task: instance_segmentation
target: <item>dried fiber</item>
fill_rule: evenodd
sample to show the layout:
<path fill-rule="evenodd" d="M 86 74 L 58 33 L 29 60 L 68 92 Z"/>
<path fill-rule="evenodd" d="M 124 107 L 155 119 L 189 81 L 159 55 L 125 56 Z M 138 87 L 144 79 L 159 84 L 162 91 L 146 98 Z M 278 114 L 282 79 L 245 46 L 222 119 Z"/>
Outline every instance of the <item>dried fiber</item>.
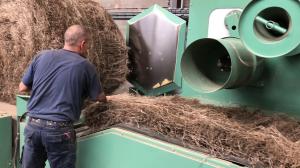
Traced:
<path fill-rule="evenodd" d="M 147 97 L 133 96 L 124 94 L 110 97 L 110 101 L 106 104 L 93 104 L 84 109 L 87 123 L 94 132 L 120 124 L 133 126 L 136 128 L 146 128 L 166 137 L 179 141 L 182 146 L 193 149 L 203 151 L 223 159 L 244 160 L 246 165 L 252 167 L 300 167 L 300 122 L 280 115 L 271 116 L 267 116 L 257 111 L 249 111 L 239 108 L 226 108 L 203 105 L 196 100 L 190 100 L 177 97 Z"/>

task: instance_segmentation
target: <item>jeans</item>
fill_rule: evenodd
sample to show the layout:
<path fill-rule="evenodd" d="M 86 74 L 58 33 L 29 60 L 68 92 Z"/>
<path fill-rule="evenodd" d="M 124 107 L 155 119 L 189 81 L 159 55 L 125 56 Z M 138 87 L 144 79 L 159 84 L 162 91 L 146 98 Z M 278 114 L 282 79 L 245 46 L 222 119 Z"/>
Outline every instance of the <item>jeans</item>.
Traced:
<path fill-rule="evenodd" d="M 21 162 L 23 168 L 44 168 L 46 160 L 48 159 L 51 168 L 75 168 L 76 156 L 76 136 L 74 128 L 70 127 L 65 127 L 43 126 L 39 125 L 35 123 L 29 122 L 26 126 L 24 132 L 25 138 L 25 142 Z"/>

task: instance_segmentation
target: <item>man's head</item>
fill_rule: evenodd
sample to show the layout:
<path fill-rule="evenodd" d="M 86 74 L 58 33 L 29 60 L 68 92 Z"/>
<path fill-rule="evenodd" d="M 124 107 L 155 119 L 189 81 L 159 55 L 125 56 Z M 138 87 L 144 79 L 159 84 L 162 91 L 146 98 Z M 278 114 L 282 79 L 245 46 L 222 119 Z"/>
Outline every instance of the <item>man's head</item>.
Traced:
<path fill-rule="evenodd" d="M 86 54 L 87 48 L 88 34 L 86 30 L 83 26 L 79 25 L 71 25 L 66 31 L 64 35 L 64 49 L 73 51 L 78 53 L 83 56 Z"/>

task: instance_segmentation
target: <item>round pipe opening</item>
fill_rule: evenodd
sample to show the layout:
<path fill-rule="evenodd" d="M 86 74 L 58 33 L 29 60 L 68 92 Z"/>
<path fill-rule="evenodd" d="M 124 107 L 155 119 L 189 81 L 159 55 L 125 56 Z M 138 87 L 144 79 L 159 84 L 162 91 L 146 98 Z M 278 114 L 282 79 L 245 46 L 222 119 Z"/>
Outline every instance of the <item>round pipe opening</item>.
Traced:
<path fill-rule="evenodd" d="M 278 7 L 271 7 L 265 9 L 258 14 L 255 19 L 254 24 L 254 30 L 256 35 L 261 38 L 268 41 L 277 41 L 282 39 L 288 34 L 291 24 L 291 20 L 290 16 L 286 10 L 282 8 Z"/>
<path fill-rule="evenodd" d="M 195 89 L 202 92 L 213 92 L 218 90 L 224 88 L 225 84 L 229 78 L 231 73 L 231 60 L 230 55 L 226 48 L 219 41 L 212 39 L 201 39 L 191 44 L 186 50 L 183 56 L 181 63 L 182 74 L 185 81 Z"/>

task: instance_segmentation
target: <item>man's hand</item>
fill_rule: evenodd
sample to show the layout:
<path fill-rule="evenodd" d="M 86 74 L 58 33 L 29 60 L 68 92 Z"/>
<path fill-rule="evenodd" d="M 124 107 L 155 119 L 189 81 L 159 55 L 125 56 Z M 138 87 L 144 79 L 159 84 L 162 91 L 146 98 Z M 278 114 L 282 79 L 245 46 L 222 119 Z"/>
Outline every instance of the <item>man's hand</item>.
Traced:
<path fill-rule="evenodd" d="M 30 90 L 30 88 L 26 86 L 23 82 L 20 82 L 19 87 L 19 92 L 29 92 Z"/>
<path fill-rule="evenodd" d="M 102 92 L 102 93 L 98 95 L 97 100 L 97 101 L 106 103 L 107 101 L 106 95 Z"/>

